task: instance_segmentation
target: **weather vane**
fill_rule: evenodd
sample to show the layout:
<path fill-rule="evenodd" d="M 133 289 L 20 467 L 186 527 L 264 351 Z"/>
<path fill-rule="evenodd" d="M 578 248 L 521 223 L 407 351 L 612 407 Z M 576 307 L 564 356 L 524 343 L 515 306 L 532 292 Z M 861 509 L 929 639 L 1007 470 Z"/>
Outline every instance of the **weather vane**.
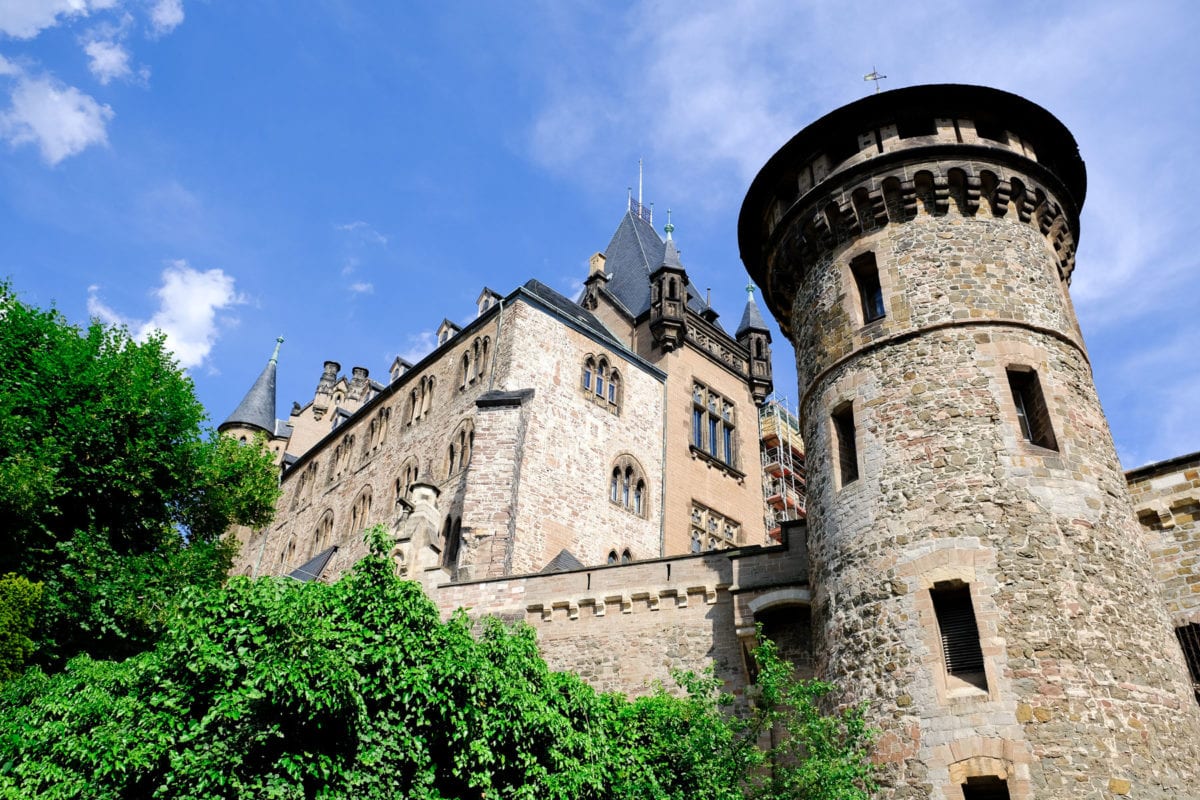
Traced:
<path fill-rule="evenodd" d="M 864 76 L 864 81 L 875 81 L 875 93 L 879 93 L 880 91 L 879 81 L 887 78 L 887 76 L 879 73 L 873 65 L 872 71 L 868 74 Z"/>

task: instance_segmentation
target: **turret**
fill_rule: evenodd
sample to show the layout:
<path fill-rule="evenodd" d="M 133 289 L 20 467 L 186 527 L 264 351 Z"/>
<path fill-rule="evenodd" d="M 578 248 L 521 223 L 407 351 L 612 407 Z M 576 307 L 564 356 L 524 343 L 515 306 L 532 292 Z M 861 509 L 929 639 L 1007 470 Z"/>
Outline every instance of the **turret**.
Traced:
<path fill-rule="evenodd" d="M 650 275 L 650 332 L 656 344 L 664 351 L 672 351 L 683 343 L 687 329 L 686 321 L 688 278 L 672 238 L 673 225 L 669 223 L 664 227 L 667 234 L 662 261 Z"/>
<path fill-rule="evenodd" d="M 773 386 L 770 342 L 772 336 L 753 298 L 754 285 L 747 286 L 747 303 L 735 335 L 738 342 L 748 351 L 748 381 L 755 404 L 762 405 L 771 393 Z"/>
<path fill-rule="evenodd" d="M 243 441 L 258 434 L 264 434 L 269 438 L 275 436 L 276 408 L 276 379 L 278 355 L 283 338 L 278 336 L 273 354 L 251 388 L 228 418 L 218 426 L 218 432 L 238 438 Z"/>
<path fill-rule="evenodd" d="M 1045 110 L 1018 96 L 978 86 L 916 86 L 874 95 L 833 112 L 800 132 L 768 161 L 749 189 L 738 224 L 742 259 L 796 353 L 803 438 L 808 450 L 808 535 L 818 669 L 884 729 L 876 753 L 886 764 L 884 798 L 1193 798 L 1200 783 L 1200 717 L 1133 512 L 1068 294 L 1086 182 L 1083 162 L 1071 133 Z"/>

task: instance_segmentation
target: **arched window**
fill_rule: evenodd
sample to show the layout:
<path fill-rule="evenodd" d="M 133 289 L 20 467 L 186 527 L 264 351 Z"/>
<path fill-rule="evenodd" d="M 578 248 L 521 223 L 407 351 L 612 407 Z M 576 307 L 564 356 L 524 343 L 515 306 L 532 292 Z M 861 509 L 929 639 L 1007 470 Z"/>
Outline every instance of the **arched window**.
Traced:
<path fill-rule="evenodd" d="M 456 472 L 456 465 L 455 461 L 456 457 L 456 449 L 453 443 L 448 447 L 448 457 L 447 478 Z"/>
<path fill-rule="evenodd" d="M 460 389 L 465 390 L 470 382 L 473 380 L 474 376 L 471 370 L 471 354 L 468 352 L 464 352 L 461 363 L 461 380 Z"/>
<path fill-rule="evenodd" d="M 328 548 L 332 543 L 332 535 L 334 527 L 334 514 L 332 509 L 327 509 L 320 518 L 314 531 L 313 540 L 309 556 L 311 558 Z"/>
<path fill-rule="evenodd" d="M 488 366 L 488 360 L 490 345 L 490 337 L 484 337 L 480 343 L 478 358 L 476 360 L 478 377 L 482 379 Z"/>
<path fill-rule="evenodd" d="M 630 550 L 626 548 L 622 551 L 620 560 L 622 564 L 632 563 L 632 556 Z"/>
<path fill-rule="evenodd" d="M 367 526 L 372 502 L 372 490 L 369 484 L 360 493 L 352 505 L 348 533 L 351 537 L 359 535 Z"/>
<path fill-rule="evenodd" d="M 602 356 L 587 355 L 582 363 L 581 386 L 584 395 L 599 405 L 607 408 L 614 413 L 618 413 L 621 402 L 621 378 L 617 370 L 611 367 L 607 358 Z"/>
<path fill-rule="evenodd" d="M 410 393 L 409 399 L 407 424 L 411 425 L 417 418 L 419 411 L 419 405 L 418 392 L 415 387 Z"/>
<path fill-rule="evenodd" d="M 618 563 L 618 556 L 616 551 L 612 549 L 609 553 L 607 557 L 607 564 L 613 565 Z"/>
<path fill-rule="evenodd" d="M 612 468 L 609 489 L 610 502 L 637 516 L 646 517 L 648 510 L 648 483 L 643 469 L 640 464 L 632 455 L 625 454 L 618 457 Z"/>
<path fill-rule="evenodd" d="M 452 476 L 466 469 L 470 463 L 473 451 L 474 435 L 473 421 L 468 419 L 461 422 L 451 437 L 451 442 L 448 449 L 447 477 Z"/>

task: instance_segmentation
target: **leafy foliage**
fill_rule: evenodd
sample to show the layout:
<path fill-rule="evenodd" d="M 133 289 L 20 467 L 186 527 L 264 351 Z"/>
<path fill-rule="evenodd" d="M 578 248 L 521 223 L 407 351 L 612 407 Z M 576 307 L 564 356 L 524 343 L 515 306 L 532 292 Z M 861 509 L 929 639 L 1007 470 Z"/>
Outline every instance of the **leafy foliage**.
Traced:
<path fill-rule="evenodd" d="M 762 699 L 758 709 L 735 716 L 711 677 L 681 676 L 688 693 L 680 698 L 663 691 L 634 701 L 594 691 L 575 676 L 550 671 L 538 655 L 533 629 L 485 620 L 477 631 L 461 612 L 444 622 L 416 584 L 397 579 L 386 557 L 386 534 L 372 530 L 373 553 L 335 584 L 235 577 L 222 589 L 190 589 L 168 616 L 167 632 L 154 649 L 116 664 L 77 657 L 60 676 L 48 677 L 36 668 L 4 687 L 0 699 L 0 797 L 45 798 L 90 797 L 449 798 L 704 798 L 861 797 L 870 777 L 864 754 L 869 737 L 857 710 L 826 719 L 809 707 L 796 723 L 804 747 L 821 758 L 820 765 L 792 780 L 786 764 L 767 774 L 767 755 L 753 746 L 766 727 L 788 718 L 779 702 L 818 698 L 824 687 L 794 696 L 786 668 L 766 643 L 761 648 Z"/>
<path fill-rule="evenodd" d="M 35 645 L 30 637 L 35 625 L 35 615 L 41 599 L 43 585 L 33 583 L 20 576 L 11 573 L 0 578 L 0 682 L 17 675 Z"/>
<path fill-rule="evenodd" d="M 261 447 L 242 447 L 201 430 L 204 414 L 189 379 L 176 367 L 160 336 L 137 344 L 124 329 L 93 323 L 82 330 L 68 323 L 57 311 L 32 308 L 19 301 L 6 285 L 0 285 L 0 496 L 0 517 L 5 520 L 7 541 L 0 553 L 0 573 L 14 573 L 46 585 L 37 633 L 38 661 L 52 665 L 81 650 L 100 656 L 119 656 L 147 647 L 161 622 L 163 603 L 181 578 L 211 585 L 223 577 L 232 555 L 218 538 L 233 522 L 258 526 L 269 520 L 277 493 L 277 477 L 269 455 Z"/>

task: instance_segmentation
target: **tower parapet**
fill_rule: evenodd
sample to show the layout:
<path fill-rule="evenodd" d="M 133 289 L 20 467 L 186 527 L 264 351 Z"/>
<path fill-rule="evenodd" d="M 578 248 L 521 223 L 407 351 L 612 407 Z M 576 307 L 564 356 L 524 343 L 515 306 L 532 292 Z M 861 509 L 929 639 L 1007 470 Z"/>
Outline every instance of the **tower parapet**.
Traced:
<path fill-rule="evenodd" d="M 1200 711 L 1190 696 L 1183 659 L 1159 602 L 1068 292 L 1087 178 L 1074 138 L 1058 120 L 1026 99 L 985 87 L 917 86 L 872 96 L 830 113 L 795 136 L 768 162 L 750 187 L 738 224 L 742 259 L 796 351 L 803 438 L 807 446 L 809 547 L 819 671 L 855 700 L 869 699 L 883 732 L 889 798 L 954 798 L 1195 797 L 1200 759 Z"/>

